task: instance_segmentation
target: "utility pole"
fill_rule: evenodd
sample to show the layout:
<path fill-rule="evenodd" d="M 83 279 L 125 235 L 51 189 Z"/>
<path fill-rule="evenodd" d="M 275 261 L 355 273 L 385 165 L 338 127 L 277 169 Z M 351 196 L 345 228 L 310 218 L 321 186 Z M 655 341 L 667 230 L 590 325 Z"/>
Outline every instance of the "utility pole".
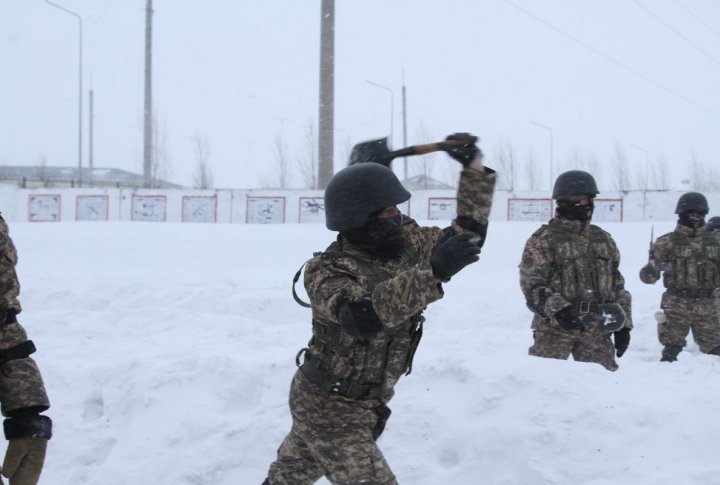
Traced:
<path fill-rule="evenodd" d="M 144 97 L 144 132 L 143 155 L 143 168 L 144 186 L 147 188 L 151 187 L 152 167 L 152 64 L 152 17 L 153 13 L 152 6 L 152 0 L 147 0 L 146 11 L 145 52 L 145 74 Z"/>
<path fill-rule="evenodd" d="M 94 99 L 93 90 L 90 88 L 89 95 L 89 141 L 88 151 L 89 181 L 89 185 L 92 187 L 94 184 L 94 160 L 93 162 L 94 154 L 93 146 L 94 122 Z"/>
<path fill-rule="evenodd" d="M 407 136 L 407 122 L 406 99 L 406 89 L 404 81 L 404 72 L 403 74 L 402 97 L 402 115 L 403 137 L 403 147 L 408 147 Z M 408 176 L 408 166 L 407 155 L 403 159 L 403 172 L 404 180 L 407 180 Z"/>
<path fill-rule="evenodd" d="M 334 0 L 322 0 L 321 5 L 320 65 L 318 141 L 318 179 L 319 187 L 324 189 L 327 185 L 334 172 L 334 85 L 334 21 L 335 5 Z"/>
<path fill-rule="evenodd" d="M 77 13 L 49 0 L 46 0 L 46 3 L 76 18 L 78 22 L 79 33 L 78 48 L 78 186 L 82 187 L 82 115 L 83 109 L 82 105 L 83 89 L 82 85 L 83 71 L 83 34 L 82 17 Z"/>

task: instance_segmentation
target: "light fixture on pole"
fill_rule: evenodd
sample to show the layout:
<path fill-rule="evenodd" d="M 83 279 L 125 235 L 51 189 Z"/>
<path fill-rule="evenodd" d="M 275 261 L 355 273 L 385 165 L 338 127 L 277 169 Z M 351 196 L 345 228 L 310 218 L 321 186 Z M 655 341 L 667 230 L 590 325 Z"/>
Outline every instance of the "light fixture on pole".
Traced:
<path fill-rule="evenodd" d="M 530 123 L 546 130 L 549 132 L 550 142 L 550 163 L 549 167 L 550 183 L 550 190 L 552 191 L 554 181 L 553 178 L 553 131 L 551 127 L 538 123 L 534 121 L 530 121 Z"/>
<path fill-rule="evenodd" d="M 83 95 L 82 80 L 82 53 L 83 51 L 82 46 L 83 42 L 82 37 L 82 18 L 79 14 L 49 0 L 46 0 L 46 3 L 74 17 L 78 20 L 79 34 L 78 50 L 79 54 L 78 63 L 78 142 L 78 185 L 82 187 L 82 99 Z"/>
<path fill-rule="evenodd" d="M 390 142 L 389 144 L 392 149 L 393 147 L 393 129 L 394 123 L 393 119 L 394 107 L 394 97 L 393 90 L 386 86 L 367 80 L 366 81 L 367 83 L 374 86 L 387 91 L 390 95 L 390 136 L 389 138 Z"/>

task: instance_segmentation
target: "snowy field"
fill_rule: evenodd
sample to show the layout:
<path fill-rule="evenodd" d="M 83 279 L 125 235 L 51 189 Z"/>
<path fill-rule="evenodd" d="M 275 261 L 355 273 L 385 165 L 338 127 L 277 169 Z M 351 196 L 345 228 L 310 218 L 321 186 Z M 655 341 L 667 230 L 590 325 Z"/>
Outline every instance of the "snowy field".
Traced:
<path fill-rule="evenodd" d="M 41 484 L 146 485 L 259 485 L 291 423 L 286 400 L 296 353 L 310 337 L 310 312 L 292 301 L 291 276 L 314 251 L 323 249 L 334 236 L 321 225 L 221 225 L 130 223 L 14 223 L 10 229 L 20 255 L 18 271 L 22 286 L 20 320 L 39 349 L 35 356 L 41 367 L 53 406 L 48 413 L 56 423 Z M 539 225 L 535 223 L 492 222 L 480 261 L 447 283 L 445 299 L 429 306 L 424 338 L 416 355 L 413 374 L 401 380 L 391 406 L 393 414 L 379 444 L 402 485 L 455 484 L 720 485 L 720 359 L 701 354 L 692 342 L 674 364 L 660 363 L 654 314 L 663 287 L 643 285 L 636 275 L 646 259 L 651 223 L 602 224 L 613 234 L 623 254 L 622 269 L 634 298 L 634 339 L 615 374 L 595 365 L 528 357 L 531 317 L 519 290 L 517 265 L 526 239 Z M 655 223 L 655 237 L 674 228 L 674 222 Z"/>

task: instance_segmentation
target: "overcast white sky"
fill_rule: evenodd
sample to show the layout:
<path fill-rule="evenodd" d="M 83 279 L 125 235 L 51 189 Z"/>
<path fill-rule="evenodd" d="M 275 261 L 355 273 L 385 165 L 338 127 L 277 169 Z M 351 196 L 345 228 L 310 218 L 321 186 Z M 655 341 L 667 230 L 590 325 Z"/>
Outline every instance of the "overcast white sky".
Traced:
<path fill-rule="evenodd" d="M 435 141 L 456 130 L 477 133 L 488 155 L 496 144 L 508 138 L 522 157 L 531 149 L 549 181 L 550 129 L 553 137 L 555 175 L 571 166 L 568 161 L 576 150 L 608 162 L 618 143 L 639 174 L 647 152 L 651 166 L 662 156 L 672 165 L 675 180 L 685 177 L 692 152 L 704 163 L 719 163 L 720 155 L 720 0 L 336 0 L 335 167 L 342 167 L 352 143 L 390 134 L 391 93 L 369 84 L 368 80 L 393 89 L 394 148 L 402 145 L 401 85 L 407 88 L 408 144 Z M 290 158 L 305 152 L 307 127 L 317 122 L 320 0 L 154 0 L 154 108 L 167 143 L 174 182 L 190 185 L 195 164 L 192 139 L 197 132 L 209 141 L 211 165 L 217 187 L 253 187 L 272 179 L 278 136 L 285 142 Z M 0 0 L 0 165 L 36 165 L 43 156 L 51 166 L 77 166 L 78 100 L 78 20 L 40 0 Z M 94 165 L 142 172 L 142 152 L 145 0 L 56 0 L 83 17 L 84 162 L 87 166 L 87 91 L 92 87 L 95 96 Z M 293 185 L 302 186 L 301 177 L 296 174 Z"/>

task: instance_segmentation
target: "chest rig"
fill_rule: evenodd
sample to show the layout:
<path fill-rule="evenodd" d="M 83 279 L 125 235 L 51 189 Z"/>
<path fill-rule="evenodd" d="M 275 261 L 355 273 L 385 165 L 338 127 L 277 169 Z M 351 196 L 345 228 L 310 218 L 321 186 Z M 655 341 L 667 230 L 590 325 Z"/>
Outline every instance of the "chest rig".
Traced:
<path fill-rule="evenodd" d="M 672 245 L 671 270 L 664 272 L 664 285 L 670 290 L 674 290 L 679 293 L 687 292 L 691 297 L 695 292 L 706 293 L 709 297 L 714 289 L 720 287 L 720 245 L 716 236 L 712 233 L 702 233 L 693 238 L 687 236 L 676 231 L 670 234 Z"/>
<path fill-rule="evenodd" d="M 413 357 L 421 339 L 424 317 L 419 313 L 390 329 L 384 328 L 365 342 L 352 338 L 342 330 L 337 320 L 325 320 L 314 315 L 312 326 L 313 335 L 307 347 L 299 352 L 296 361 L 307 378 L 316 385 L 321 393 L 335 393 L 355 399 L 374 399 L 389 400 L 393 393 L 393 388 L 400 376 L 411 372 Z M 353 258 L 357 272 L 353 277 L 363 286 L 367 294 L 371 294 L 376 286 L 391 278 L 400 271 L 417 264 L 418 255 L 413 248 L 405 248 L 399 259 L 384 262 L 348 254 L 335 242 L 320 257 L 326 258 L 330 265 L 335 258 Z M 299 358 L 304 354 L 304 362 Z"/>
<path fill-rule="evenodd" d="M 616 262 L 612 257 L 612 248 L 606 235 L 598 228 L 589 225 L 586 234 L 578 234 L 559 226 L 555 226 L 551 224 L 548 228 L 552 248 L 555 260 L 551 278 L 553 287 L 560 290 L 565 299 L 576 304 L 610 302 L 615 301 L 613 267 Z"/>

